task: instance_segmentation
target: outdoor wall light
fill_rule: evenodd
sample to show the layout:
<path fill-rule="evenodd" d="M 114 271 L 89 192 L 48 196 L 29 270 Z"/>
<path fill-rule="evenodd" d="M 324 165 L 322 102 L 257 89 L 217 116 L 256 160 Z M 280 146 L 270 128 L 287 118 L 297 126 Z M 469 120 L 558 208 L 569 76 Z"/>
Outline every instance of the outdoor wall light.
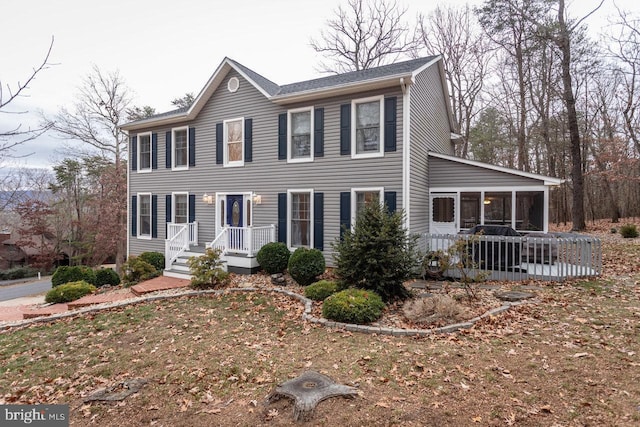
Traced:
<path fill-rule="evenodd" d="M 261 205 L 262 203 L 262 197 L 261 195 L 253 194 L 252 199 L 254 204 L 257 205 Z"/>
<path fill-rule="evenodd" d="M 485 199 L 484 199 L 483 203 L 484 205 L 488 205 L 491 204 L 491 200 L 487 198 Z"/>
<path fill-rule="evenodd" d="M 202 197 L 203 202 L 209 204 L 213 204 L 214 202 L 214 197 L 213 195 L 209 195 L 205 193 Z"/>

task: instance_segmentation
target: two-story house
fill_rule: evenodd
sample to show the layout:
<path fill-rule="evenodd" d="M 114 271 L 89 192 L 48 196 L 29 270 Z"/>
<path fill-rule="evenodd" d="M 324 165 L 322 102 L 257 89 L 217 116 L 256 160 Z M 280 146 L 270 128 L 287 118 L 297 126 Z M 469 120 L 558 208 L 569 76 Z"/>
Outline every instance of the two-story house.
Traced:
<path fill-rule="evenodd" d="M 507 224 L 518 230 L 547 230 L 549 186 L 559 184 L 561 180 L 479 163 L 453 156 L 456 134 L 441 57 L 433 56 L 281 86 L 227 57 L 222 61 L 191 106 L 123 125 L 129 136 L 129 231 L 128 254 L 135 255 L 147 250 L 165 252 L 169 272 L 192 250 L 202 252 L 207 245 L 223 250 L 230 270 L 248 272 L 256 269 L 255 253 L 266 241 L 284 241 L 292 250 L 298 247 L 319 248 L 330 266 L 332 262 L 331 243 L 340 236 L 341 228 L 353 225 L 359 208 L 372 201 L 385 202 L 390 209 L 404 209 L 406 225 L 412 233 L 453 233 L 481 224 Z"/>

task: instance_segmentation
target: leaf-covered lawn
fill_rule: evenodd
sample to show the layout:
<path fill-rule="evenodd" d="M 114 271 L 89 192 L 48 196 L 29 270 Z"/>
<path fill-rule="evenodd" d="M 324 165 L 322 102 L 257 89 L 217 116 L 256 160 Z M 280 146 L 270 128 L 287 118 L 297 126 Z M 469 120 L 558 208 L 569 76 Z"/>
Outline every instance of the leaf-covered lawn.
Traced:
<path fill-rule="evenodd" d="M 351 400 L 336 398 L 320 403 L 309 425 L 410 425 L 457 426 L 474 425 L 563 426 L 602 425 L 631 426 L 640 424 L 640 304 L 638 241 L 611 242 L 605 260 L 616 258 L 629 267 L 619 275 L 609 267 L 603 278 L 547 286 L 539 292 L 540 304 L 523 306 L 480 323 L 467 332 L 423 338 L 376 336 L 327 329 L 301 322 L 302 305 L 286 296 L 267 293 L 233 294 L 152 302 L 27 328 L 3 331 L 0 337 L 0 399 L 5 403 L 70 403 L 72 425 L 122 426 L 220 426 L 291 425 L 293 404 L 285 399 L 265 407 L 264 400 L 276 385 L 311 369 L 327 374 L 336 381 L 359 387 L 361 395 Z M 139 392 L 118 403 L 83 403 L 83 398 L 92 391 L 131 378 L 144 378 L 150 381 Z"/>

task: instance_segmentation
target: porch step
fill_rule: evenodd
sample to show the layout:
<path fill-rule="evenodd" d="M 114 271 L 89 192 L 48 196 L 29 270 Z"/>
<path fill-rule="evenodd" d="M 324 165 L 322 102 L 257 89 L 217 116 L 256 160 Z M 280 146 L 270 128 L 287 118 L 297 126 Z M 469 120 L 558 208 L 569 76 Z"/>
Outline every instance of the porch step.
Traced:
<path fill-rule="evenodd" d="M 184 272 L 171 269 L 167 270 L 166 268 L 163 272 L 163 276 L 168 277 L 176 278 L 180 279 L 191 280 L 192 277 L 189 272 Z"/>

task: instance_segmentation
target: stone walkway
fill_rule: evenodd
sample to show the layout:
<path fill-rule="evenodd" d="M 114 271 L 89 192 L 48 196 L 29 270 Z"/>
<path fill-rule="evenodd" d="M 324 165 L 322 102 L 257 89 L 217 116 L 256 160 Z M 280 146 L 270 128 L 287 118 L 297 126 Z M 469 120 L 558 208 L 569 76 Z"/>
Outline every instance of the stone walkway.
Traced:
<path fill-rule="evenodd" d="M 189 287 L 189 280 L 161 276 L 145 282 L 140 283 L 130 288 L 124 288 L 97 294 L 88 295 L 75 301 L 65 304 L 20 304 L 13 306 L 4 304 L 0 309 L 0 322 L 9 322 L 58 314 L 84 307 L 99 304 L 118 302 L 139 297 L 140 296 L 154 292 Z"/>

